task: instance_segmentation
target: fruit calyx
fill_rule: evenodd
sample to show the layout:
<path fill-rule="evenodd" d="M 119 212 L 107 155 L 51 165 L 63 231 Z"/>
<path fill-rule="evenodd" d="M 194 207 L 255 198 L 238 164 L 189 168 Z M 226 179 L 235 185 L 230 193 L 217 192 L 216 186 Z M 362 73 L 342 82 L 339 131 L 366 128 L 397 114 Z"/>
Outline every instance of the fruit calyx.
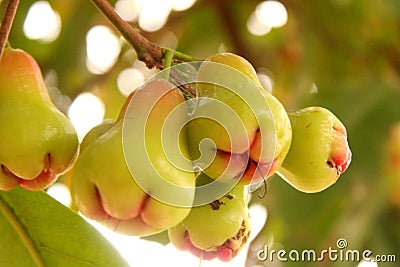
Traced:
<path fill-rule="evenodd" d="M 203 250 L 195 246 L 191 241 L 189 232 L 186 229 L 184 236 L 183 249 L 190 251 L 194 255 L 205 260 L 211 260 L 217 258 L 222 261 L 227 262 L 234 258 L 243 246 L 247 241 L 250 234 L 248 222 L 247 220 L 243 220 L 240 228 L 235 236 L 228 239 L 222 244 L 218 246 L 216 246 Z M 215 208 L 222 204 L 214 202 L 209 204 L 214 210 L 219 208 Z"/>
<path fill-rule="evenodd" d="M 350 149 L 346 149 L 345 145 L 340 147 L 336 146 L 332 146 L 330 157 L 327 162 L 327 163 L 330 167 L 338 169 L 337 170 L 337 174 L 340 175 L 346 171 L 351 161 L 352 154 Z M 334 125 L 333 128 L 334 132 L 333 133 L 333 139 L 338 141 L 336 142 L 342 142 L 347 139 L 347 133 L 344 127 L 338 127 Z"/>
<path fill-rule="evenodd" d="M 94 216 L 92 216 L 92 219 L 103 221 L 107 226 L 117 232 L 119 224 L 123 221 L 127 221 L 134 220 L 147 227 L 152 227 L 143 219 L 142 215 L 150 198 L 150 195 L 144 195 L 140 201 L 139 205 L 133 208 L 131 212 L 126 214 L 123 216 L 118 216 L 117 214 L 113 214 L 107 209 L 105 205 L 102 197 L 100 191 L 97 186 L 93 186 L 96 193 L 95 196 L 100 206 L 100 208 Z"/>
<path fill-rule="evenodd" d="M 12 179 L 14 185 L 19 185 L 23 188 L 30 190 L 39 190 L 43 189 L 43 185 L 48 186 L 54 182 L 58 175 L 52 170 L 51 165 L 51 155 L 48 153 L 44 160 L 43 170 L 35 177 L 31 179 L 22 178 L 17 175 L 12 171 L 5 165 L 1 163 L 1 172 L 6 176 Z"/>

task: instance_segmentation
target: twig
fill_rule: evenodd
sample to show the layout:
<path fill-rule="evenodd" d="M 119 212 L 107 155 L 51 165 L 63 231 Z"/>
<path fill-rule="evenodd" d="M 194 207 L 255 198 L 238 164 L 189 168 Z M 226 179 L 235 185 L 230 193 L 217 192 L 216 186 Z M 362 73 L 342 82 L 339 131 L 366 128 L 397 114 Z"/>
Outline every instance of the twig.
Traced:
<path fill-rule="evenodd" d="M 164 78 L 167 80 L 169 80 L 170 69 L 169 69 L 171 66 L 173 58 L 173 51 L 169 50 L 163 50 L 164 63 L 163 66 Z"/>
<path fill-rule="evenodd" d="M 171 67 L 173 58 L 174 56 L 174 51 L 170 50 L 165 50 L 163 49 L 164 64 L 163 67 L 164 70 L 170 67 Z"/>
<path fill-rule="evenodd" d="M 0 58 L 1 58 L 10 33 L 11 29 L 17 9 L 18 8 L 19 0 L 9 0 L 1 25 L 0 30 Z"/>
<path fill-rule="evenodd" d="M 132 46 L 135 50 L 138 56 L 138 59 L 144 62 L 149 69 L 155 67 L 162 68 L 162 57 L 163 55 L 161 47 L 156 44 L 151 42 L 144 37 L 140 34 L 127 22 L 121 18 L 107 0 L 91 0 L 97 7 L 110 21 L 119 31 L 122 35 Z"/>
<path fill-rule="evenodd" d="M 164 56 L 165 55 L 170 51 L 172 54 L 172 58 L 179 61 L 188 62 L 195 61 L 197 60 L 188 55 L 178 51 L 168 48 L 163 47 L 161 48 Z"/>

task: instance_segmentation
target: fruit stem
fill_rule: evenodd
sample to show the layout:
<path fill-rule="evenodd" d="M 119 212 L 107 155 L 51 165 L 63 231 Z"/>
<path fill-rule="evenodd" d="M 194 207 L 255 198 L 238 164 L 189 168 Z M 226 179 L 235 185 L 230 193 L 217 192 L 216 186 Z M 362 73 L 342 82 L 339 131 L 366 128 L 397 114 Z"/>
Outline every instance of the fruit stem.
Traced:
<path fill-rule="evenodd" d="M 201 251 L 199 257 L 199 263 L 198 267 L 202 267 L 202 263 L 204 256 L 204 251 Z"/>
<path fill-rule="evenodd" d="M 163 47 L 161 47 L 163 54 L 167 52 L 167 51 L 171 51 L 173 53 L 173 57 L 172 58 L 180 61 L 187 62 L 195 61 L 196 59 L 188 55 L 183 53 L 169 48 Z"/>
<path fill-rule="evenodd" d="M 8 39 L 14 19 L 19 3 L 19 0 L 9 0 L 8 3 L 3 19 L 1 23 L 0 32 L 0 59 L 1 59 L 4 49 L 8 40 Z"/>
<path fill-rule="evenodd" d="M 169 68 L 170 68 L 172 63 L 173 57 L 174 54 L 172 50 L 168 49 L 164 50 L 163 51 L 164 62 L 163 66 L 164 78 L 167 80 L 169 80 L 169 75 L 170 71 Z"/>

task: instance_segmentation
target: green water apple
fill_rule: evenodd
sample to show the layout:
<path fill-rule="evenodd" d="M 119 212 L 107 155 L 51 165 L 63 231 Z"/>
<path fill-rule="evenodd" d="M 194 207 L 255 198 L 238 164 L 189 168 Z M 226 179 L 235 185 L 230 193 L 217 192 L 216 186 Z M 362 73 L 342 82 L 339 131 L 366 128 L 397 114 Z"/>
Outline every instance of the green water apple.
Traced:
<path fill-rule="evenodd" d="M 24 51 L 17 49 L 6 48 L 0 62 L 0 121 L 2 125 L 0 132 L 0 190 L 9 190 L 18 185 L 28 190 L 41 190 L 53 183 L 59 174 L 66 172 L 72 165 L 76 158 L 79 144 L 75 130 L 70 121 L 55 107 L 50 98 L 39 67 L 34 58 Z"/>
<path fill-rule="evenodd" d="M 144 131 L 146 139 L 135 141 L 146 143 L 147 153 L 140 156 L 137 162 L 129 162 L 133 168 L 142 169 L 148 167 L 139 160 L 149 158 L 158 174 L 176 186 L 195 187 L 195 177 L 193 173 L 179 168 L 172 164 L 163 152 L 163 147 L 161 135 L 163 130 L 169 130 L 162 126 L 166 118 L 174 108 L 185 101 L 180 91 L 165 80 L 155 80 L 147 83 L 144 87 L 133 92 L 126 101 L 118 119 L 114 122 L 106 122 L 92 129 L 84 138 L 80 155 L 72 171 L 72 195 L 75 202 L 83 214 L 92 219 L 100 221 L 114 231 L 130 235 L 146 236 L 160 232 L 179 223 L 188 215 L 190 208 L 171 205 L 155 198 L 141 187 L 127 165 L 124 149 L 133 149 L 133 154 L 135 147 L 127 148 L 123 146 L 123 126 L 125 113 L 129 104 L 134 100 L 133 104 L 139 110 L 148 102 L 153 102 L 154 106 L 146 120 L 146 127 Z M 187 113 L 183 110 L 174 119 L 173 123 L 180 126 L 186 119 Z M 181 133 L 179 141 L 181 152 L 185 154 L 187 149 L 186 144 L 185 133 Z M 164 190 L 155 184 L 151 191 Z M 158 100 L 153 97 L 161 93 L 162 97 Z M 145 176 L 140 179 L 153 179 L 154 177 Z M 194 190 L 193 195 L 188 197 L 194 198 Z M 191 169 L 191 165 L 186 168 Z"/>
<path fill-rule="evenodd" d="M 340 120 L 330 111 L 321 107 L 308 107 L 289 114 L 289 117 L 292 125 L 293 135 L 291 147 L 282 165 L 278 170 L 281 177 L 298 190 L 309 193 L 322 191 L 335 183 L 341 174 L 345 172 L 351 161 L 351 151 L 348 144 L 346 129 Z"/>

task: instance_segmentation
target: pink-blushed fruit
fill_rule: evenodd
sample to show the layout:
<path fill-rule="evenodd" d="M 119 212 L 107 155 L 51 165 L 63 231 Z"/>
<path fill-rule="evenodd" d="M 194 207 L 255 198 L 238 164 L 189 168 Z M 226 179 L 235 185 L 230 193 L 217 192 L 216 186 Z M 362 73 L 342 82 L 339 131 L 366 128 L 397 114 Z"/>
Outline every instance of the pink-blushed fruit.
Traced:
<path fill-rule="evenodd" d="M 352 154 L 347 141 L 347 133 L 345 128 L 341 121 L 330 111 L 321 107 L 308 107 L 292 113 L 289 113 L 293 134 L 291 147 L 282 165 L 278 170 L 278 174 L 285 180 L 299 191 L 311 193 L 321 191 L 334 184 L 342 173 L 346 171 L 351 161 Z"/>
<path fill-rule="evenodd" d="M 38 65 L 34 58 L 23 50 L 6 48 L 0 62 L 0 121 L 2 125 L 0 132 L 0 190 L 9 190 L 17 186 L 30 190 L 42 190 L 54 182 L 58 175 L 67 171 L 74 164 L 78 151 L 78 139 L 74 128 L 69 120 L 55 107 L 50 98 Z"/>
<path fill-rule="evenodd" d="M 197 102 L 193 114 L 193 119 L 188 124 L 188 135 L 190 150 L 192 157 L 205 174 L 214 179 L 239 179 L 243 184 L 257 183 L 271 176 L 281 164 L 289 149 L 292 134 L 290 122 L 284 107 L 273 95 L 263 89 L 253 67 L 246 59 L 231 53 L 223 53 L 209 57 L 200 65 L 197 76 Z M 209 142 L 202 143 L 203 140 L 212 140 L 213 143 Z"/>
<path fill-rule="evenodd" d="M 168 232 L 171 243 L 175 245 L 178 249 L 188 251 L 200 258 L 207 260 L 217 258 L 222 261 L 229 261 L 236 256 L 247 242 L 251 229 L 251 222 L 248 211 L 248 190 L 246 185 L 238 184 L 227 194 L 214 202 L 193 208 L 187 217 L 178 225 L 169 229 Z"/>
<path fill-rule="evenodd" d="M 142 88 L 137 90 L 130 95 L 122 109 L 119 118 L 114 122 L 107 121 L 91 130 L 84 138 L 80 155 L 72 171 L 72 196 L 80 211 L 87 217 L 101 222 L 114 231 L 130 235 L 146 236 L 160 232 L 179 223 L 188 215 L 191 207 L 182 207 L 170 205 L 154 198 L 143 190 L 127 166 L 124 149 L 136 149 L 123 147 L 123 126 L 125 113 L 129 102 L 141 111 L 141 105 L 152 102 L 154 106 L 146 120 L 146 128 L 142 129 L 145 133 L 146 139 L 136 141 L 146 143 L 149 153 L 140 156 L 151 160 L 158 173 L 170 182 L 178 186 L 189 187 L 195 187 L 195 177 L 193 173 L 182 170 L 178 168 L 170 162 L 163 152 L 163 145 L 161 137 L 164 121 L 174 108 L 184 102 L 184 98 L 178 89 L 173 87 L 170 83 L 164 80 L 155 80 L 148 83 Z M 187 113 L 183 112 L 174 117 L 174 122 L 179 126 L 185 121 Z M 185 154 L 187 149 L 185 142 L 184 133 L 180 136 L 181 152 Z M 136 168 L 147 168 L 142 162 L 130 162 Z M 141 179 L 154 179 L 159 177 L 141 177 Z M 163 94 L 160 99 L 154 99 L 159 93 Z M 164 189 L 155 186 L 154 191 Z M 194 198 L 194 191 L 191 197 Z"/>

